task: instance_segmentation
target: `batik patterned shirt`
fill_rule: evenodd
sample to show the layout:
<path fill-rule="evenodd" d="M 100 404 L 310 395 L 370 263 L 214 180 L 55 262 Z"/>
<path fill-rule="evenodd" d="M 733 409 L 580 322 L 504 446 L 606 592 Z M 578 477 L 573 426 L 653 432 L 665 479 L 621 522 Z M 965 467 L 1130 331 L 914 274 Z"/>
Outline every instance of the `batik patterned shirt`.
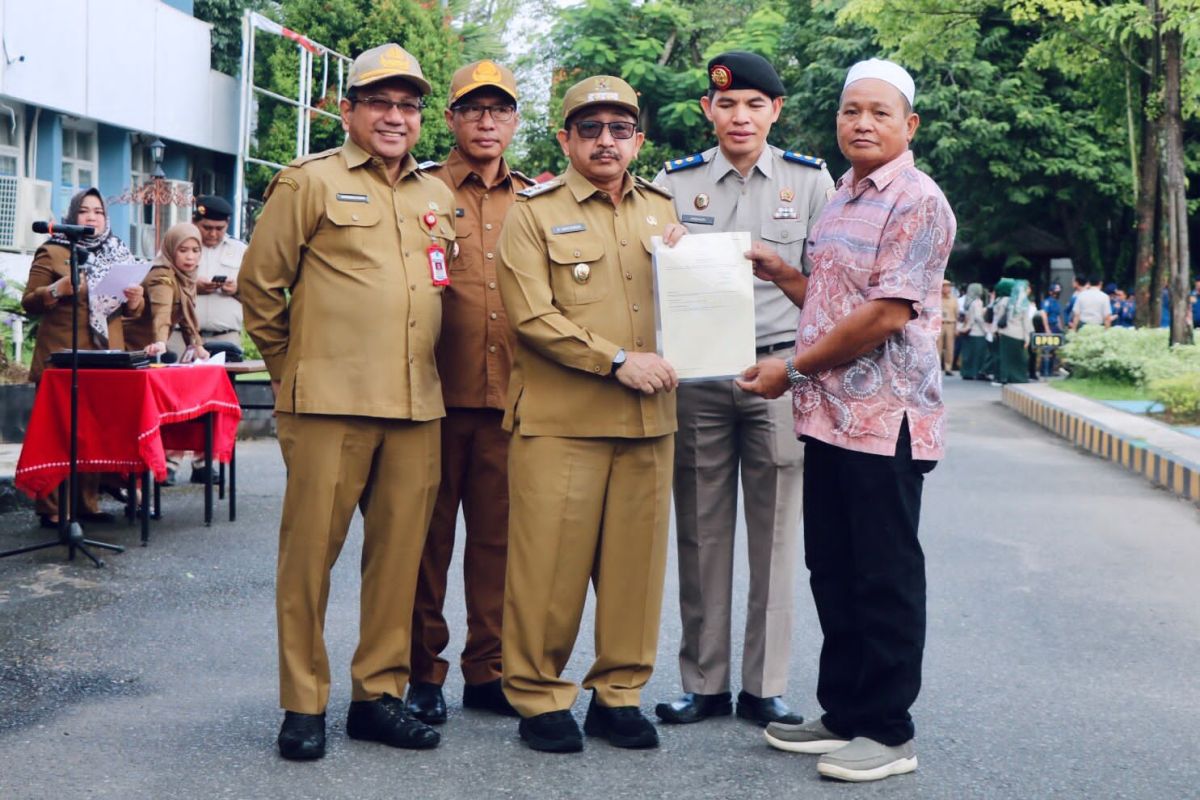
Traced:
<path fill-rule="evenodd" d="M 910 150 L 854 184 L 851 170 L 844 174 L 811 233 L 806 265 L 811 271 L 797 332 L 797 353 L 809 349 L 855 309 L 878 298 L 910 301 L 916 317 L 877 349 L 850 362 L 814 375 L 794 391 L 796 433 L 851 451 L 894 456 L 902 422 L 907 415 L 914 459 L 940 460 L 944 453 L 944 412 L 938 344 L 941 322 L 940 290 L 956 230 L 956 219 L 935 181 L 915 167 Z"/>

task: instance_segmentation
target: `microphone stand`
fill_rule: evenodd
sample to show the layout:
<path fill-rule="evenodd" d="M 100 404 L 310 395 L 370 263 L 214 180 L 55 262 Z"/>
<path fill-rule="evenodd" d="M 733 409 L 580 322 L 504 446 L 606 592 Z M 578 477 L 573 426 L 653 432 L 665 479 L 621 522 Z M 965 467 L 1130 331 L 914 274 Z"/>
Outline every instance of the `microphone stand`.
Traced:
<path fill-rule="evenodd" d="M 99 568 L 105 564 L 87 548 L 92 547 L 118 552 L 125 552 L 123 546 L 85 538 L 83 529 L 78 520 L 78 511 L 80 503 L 80 488 L 78 478 L 78 327 L 80 278 L 79 273 L 78 242 L 79 234 L 66 232 L 70 254 L 69 258 L 72 293 L 72 326 L 70 416 L 69 479 L 69 521 L 64 510 L 64 501 L 67 497 L 67 488 L 59 486 L 59 518 L 58 539 L 0 553 L 1 558 L 62 545 L 68 547 L 68 560 L 74 560 L 76 550 L 80 551 Z"/>

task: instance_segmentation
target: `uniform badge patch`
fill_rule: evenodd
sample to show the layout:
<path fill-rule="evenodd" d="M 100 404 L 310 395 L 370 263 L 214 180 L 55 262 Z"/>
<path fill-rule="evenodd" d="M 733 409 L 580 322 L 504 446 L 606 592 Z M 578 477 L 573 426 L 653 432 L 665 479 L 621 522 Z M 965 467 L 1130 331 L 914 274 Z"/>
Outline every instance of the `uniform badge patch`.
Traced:
<path fill-rule="evenodd" d="M 788 203 L 792 202 L 795 198 L 795 193 L 793 189 L 789 188 L 780 189 L 779 197 L 781 201 Z"/>
<path fill-rule="evenodd" d="M 693 203 L 696 209 L 703 210 L 707 208 L 710 202 L 709 196 L 705 193 L 700 193 L 695 196 Z"/>
<path fill-rule="evenodd" d="M 572 274 L 575 281 L 580 284 L 584 284 L 588 282 L 591 270 L 589 265 L 585 263 L 577 263 L 573 269 Z"/>
<path fill-rule="evenodd" d="M 655 227 L 658 223 L 656 217 L 652 215 L 647 215 L 646 220 L 647 224 Z"/>

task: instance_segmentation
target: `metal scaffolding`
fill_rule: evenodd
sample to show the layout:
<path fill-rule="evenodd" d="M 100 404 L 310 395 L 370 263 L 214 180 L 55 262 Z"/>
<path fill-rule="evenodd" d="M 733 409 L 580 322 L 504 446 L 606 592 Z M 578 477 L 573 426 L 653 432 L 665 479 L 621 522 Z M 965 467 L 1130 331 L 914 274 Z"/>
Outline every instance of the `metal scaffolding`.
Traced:
<path fill-rule="evenodd" d="M 352 60 L 346 56 L 311 40 L 253 11 L 247 11 L 243 17 L 238 150 L 234 195 L 238 205 L 231 234 L 240 237 L 246 226 L 248 203 L 246 180 L 247 165 L 254 164 L 280 169 L 286 165 L 254 156 L 259 97 L 266 97 L 293 107 L 296 111 L 295 158 L 309 153 L 313 115 L 320 115 L 340 122 L 340 116 L 313 104 L 314 88 L 318 85 L 315 73 L 319 63 L 319 91 L 315 96 L 321 102 L 328 96 L 332 82 L 336 82 L 336 99 L 339 104 Z M 297 97 L 287 97 L 255 83 L 255 55 L 256 37 L 260 32 L 295 41 L 299 56 Z"/>

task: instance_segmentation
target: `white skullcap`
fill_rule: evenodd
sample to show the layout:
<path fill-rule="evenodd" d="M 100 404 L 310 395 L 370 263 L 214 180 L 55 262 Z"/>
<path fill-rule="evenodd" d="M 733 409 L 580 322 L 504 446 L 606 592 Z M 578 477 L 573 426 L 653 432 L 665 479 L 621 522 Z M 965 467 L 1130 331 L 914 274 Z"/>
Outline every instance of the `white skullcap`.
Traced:
<path fill-rule="evenodd" d="M 851 84 L 862 79 L 879 79 L 896 87 L 908 101 L 909 105 L 913 105 L 915 94 L 915 83 L 910 74 L 901 66 L 893 62 L 875 58 L 855 63 L 848 71 L 843 90 Z"/>

